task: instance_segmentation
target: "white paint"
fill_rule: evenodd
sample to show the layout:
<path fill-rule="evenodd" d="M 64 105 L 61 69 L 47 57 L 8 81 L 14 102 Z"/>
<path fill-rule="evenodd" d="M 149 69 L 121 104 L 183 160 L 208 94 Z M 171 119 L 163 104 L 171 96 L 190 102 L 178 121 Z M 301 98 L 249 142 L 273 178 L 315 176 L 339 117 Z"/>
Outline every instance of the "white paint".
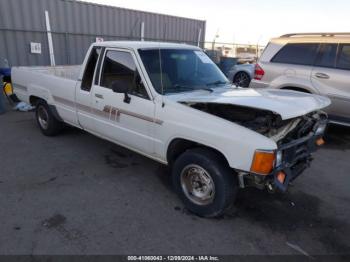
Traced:
<path fill-rule="evenodd" d="M 99 43 L 104 42 L 104 38 L 100 37 L 96 37 L 96 42 Z"/>
<path fill-rule="evenodd" d="M 291 243 L 290 242 L 286 242 L 286 245 L 297 251 L 305 256 L 309 257 L 310 258 L 314 259 L 315 258 L 311 256 L 299 246 Z"/>
<path fill-rule="evenodd" d="M 201 40 L 202 30 L 203 29 L 199 28 L 198 37 L 197 45 L 199 48 Z"/>
<path fill-rule="evenodd" d="M 48 44 L 49 48 L 50 60 L 51 66 L 55 66 L 56 65 L 55 61 L 54 50 L 52 36 L 51 32 L 51 28 L 49 16 L 49 13 L 46 9 L 45 14 L 46 26 L 47 30 Z"/>
<path fill-rule="evenodd" d="M 141 22 L 141 41 L 144 41 L 145 25 L 145 23 L 143 22 Z"/>
<path fill-rule="evenodd" d="M 34 54 L 41 54 L 42 52 L 41 43 L 39 43 L 31 42 L 30 45 L 31 53 Z"/>

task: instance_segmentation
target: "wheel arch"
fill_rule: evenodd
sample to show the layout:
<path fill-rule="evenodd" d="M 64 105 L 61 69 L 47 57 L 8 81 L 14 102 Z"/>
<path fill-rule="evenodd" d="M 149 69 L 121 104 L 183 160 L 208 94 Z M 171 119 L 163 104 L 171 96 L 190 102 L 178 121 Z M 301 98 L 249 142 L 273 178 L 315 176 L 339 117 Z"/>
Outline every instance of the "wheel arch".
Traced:
<path fill-rule="evenodd" d="M 208 146 L 203 144 L 199 142 L 194 141 L 182 138 L 176 138 L 172 139 L 167 148 L 166 156 L 168 164 L 169 165 L 171 166 L 181 154 L 185 152 L 190 149 L 197 148 L 203 148 L 209 150 L 218 154 L 227 165 L 229 167 L 230 167 L 229 162 L 226 156 L 219 150 L 211 146 Z"/>
<path fill-rule="evenodd" d="M 56 108 L 56 106 L 49 104 L 47 100 L 41 97 L 33 95 L 32 94 L 29 98 L 29 101 L 32 106 L 36 106 L 39 101 L 41 101 L 45 102 L 48 106 L 51 112 L 58 121 L 63 122 L 65 122 L 64 121 L 59 114 Z"/>
<path fill-rule="evenodd" d="M 41 100 L 46 102 L 47 104 L 47 101 L 43 98 L 38 96 L 32 95 L 29 96 L 29 101 L 32 106 L 34 106 Z"/>
<path fill-rule="evenodd" d="M 243 73 L 247 74 L 247 75 L 251 80 L 252 78 L 249 71 L 247 70 L 241 70 L 243 69 L 240 70 L 234 73 L 236 74 L 233 74 L 232 81 L 234 80 L 238 73 Z"/>
<path fill-rule="evenodd" d="M 287 90 L 300 91 L 298 92 L 310 93 L 311 95 L 312 91 L 309 89 L 304 87 L 294 86 L 283 86 L 285 87 L 281 87 L 280 89 Z"/>

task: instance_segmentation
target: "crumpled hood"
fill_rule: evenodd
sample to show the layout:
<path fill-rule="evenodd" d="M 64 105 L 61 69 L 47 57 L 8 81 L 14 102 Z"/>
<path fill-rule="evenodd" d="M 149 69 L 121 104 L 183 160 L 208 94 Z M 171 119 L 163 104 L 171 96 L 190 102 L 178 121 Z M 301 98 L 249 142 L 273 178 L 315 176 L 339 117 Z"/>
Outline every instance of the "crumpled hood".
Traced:
<path fill-rule="evenodd" d="M 170 99 L 178 102 L 197 103 L 210 103 L 229 104 L 253 108 L 259 109 L 268 110 L 280 115 L 283 120 L 293 118 L 310 113 L 311 112 L 322 109 L 330 105 L 330 99 L 322 96 L 299 92 L 286 90 L 270 89 L 249 89 L 221 88 L 211 93 L 205 90 L 199 90 L 197 91 L 166 96 Z"/>

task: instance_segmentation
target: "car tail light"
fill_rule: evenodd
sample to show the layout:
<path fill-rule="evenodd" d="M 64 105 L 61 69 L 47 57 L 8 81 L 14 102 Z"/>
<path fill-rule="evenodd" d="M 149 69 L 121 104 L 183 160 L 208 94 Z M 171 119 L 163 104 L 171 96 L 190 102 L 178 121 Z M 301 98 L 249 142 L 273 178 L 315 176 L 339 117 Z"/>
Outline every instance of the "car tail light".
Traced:
<path fill-rule="evenodd" d="M 255 67 L 255 72 L 254 79 L 259 80 L 261 80 L 263 77 L 265 73 L 264 71 L 259 64 L 256 64 Z"/>

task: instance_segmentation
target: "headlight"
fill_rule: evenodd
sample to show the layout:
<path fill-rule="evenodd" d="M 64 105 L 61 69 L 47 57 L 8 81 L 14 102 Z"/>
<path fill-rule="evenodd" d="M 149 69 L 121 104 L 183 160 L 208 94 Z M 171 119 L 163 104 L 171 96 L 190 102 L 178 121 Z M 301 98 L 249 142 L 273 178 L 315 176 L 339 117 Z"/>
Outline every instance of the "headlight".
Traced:
<path fill-rule="evenodd" d="M 275 166 L 278 167 L 282 164 L 283 156 L 283 155 L 282 151 L 277 151 L 276 154 Z"/>
<path fill-rule="evenodd" d="M 316 130 L 315 134 L 318 135 L 323 135 L 325 131 L 327 125 L 325 124 L 321 124 L 321 126 L 320 124 Z"/>

